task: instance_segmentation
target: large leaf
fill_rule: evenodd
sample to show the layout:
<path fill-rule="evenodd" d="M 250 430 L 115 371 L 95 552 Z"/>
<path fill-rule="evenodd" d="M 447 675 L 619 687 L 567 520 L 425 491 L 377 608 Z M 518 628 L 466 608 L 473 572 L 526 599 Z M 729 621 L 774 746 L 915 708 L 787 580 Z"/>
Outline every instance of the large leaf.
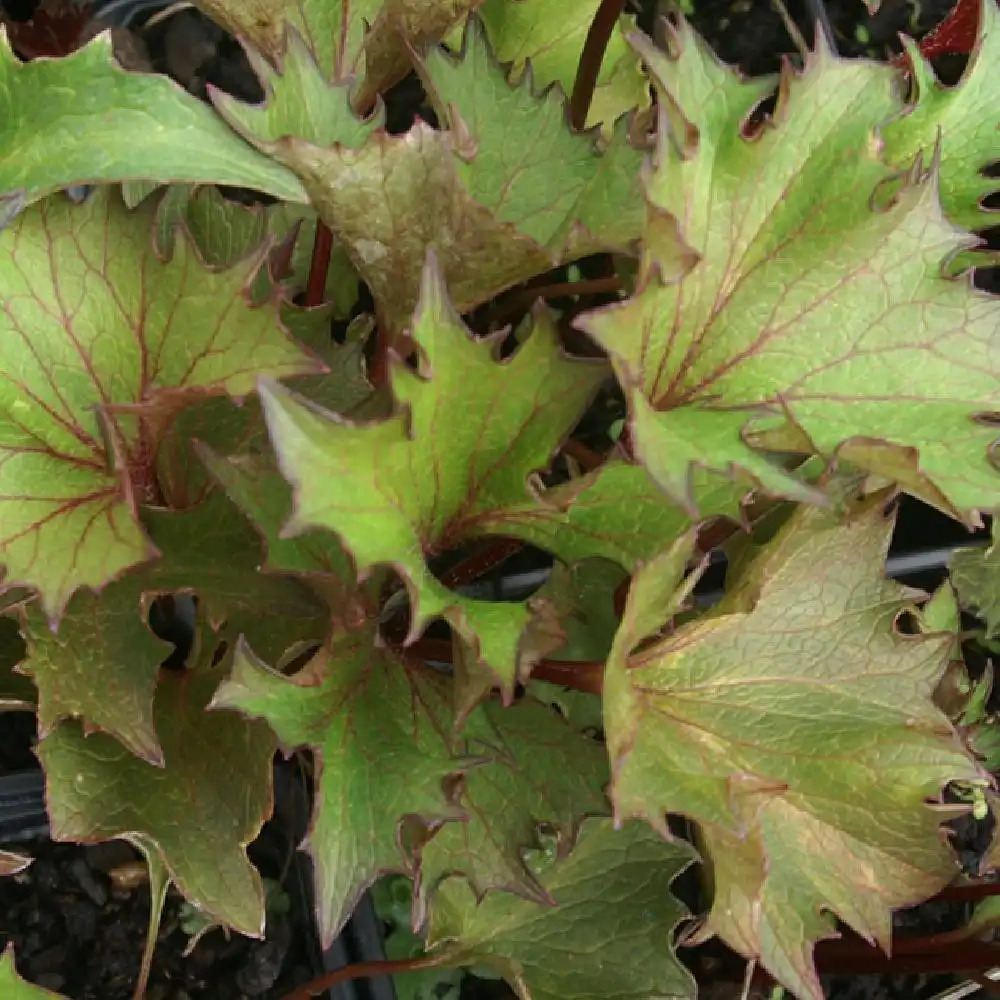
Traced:
<path fill-rule="evenodd" d="M 329 945 L 349 917 L 362 893 L 378 876 L 392 871 L 412 873 L 416 864 L 403 835 L 403 821 L 415 817 L 431 828 L 461 814 L 447 792 L 446 779 L 467 767 L 450 750 L 450 705 L 439 681 L 427 671 L 377 647 L 372 624 L 340 634 L 300 674 L 290 678 L 266 667 L 242 643 L 237 651 L 231 678 L 220 685 L 213 706 L 235 708 L 250 716 L 266 719 L 284 748 L 312 747 L 319 767 L 314 815 L 306 843 L 315 860 L 317 908 L 321 938 Z"/>
<path fill-rule="evenodd" d="M 529 60 L 534 85 L 541 90 L 556 81 L 567 96 L 572 91 L 585 40 L 601 0 L 584 0 L 568 5 L 558 0 L 535 0 L 514 4 L 506 0 L 486 0 L 479 12 L 496 55 L 501 62 L 513 64 L 513 71 L 521 73 Z M 646 107 L 650 101 L 648 83 L 637 58 L 626 42 L 626 31 L 634 26 L 634 17 L 622 17 L 618 30 L 613 33 L 606 48 L 588 113 L 587 127 L 603 122 L 606 131 L 623 114 L 637 107 Z"/>
<path fill-rule="evenodd" d="M 163 75 L 126 73 L 113 61 L 110 35 L 102 35 L 64 58 L 18 62 L 5 36 L 0 43 L 0 196 L 16 194 L 28 204 L 69 185 L 139 179 L 170 183 L 218 183 L 255 188 L 287 201 L 306 201 L 304 190 L 293 174 L 239 139 L 206 106 Z"/>
<path fill-rule="evenodd" d="M 23 980 L 18 974 L 14 966 L 13 946 L 8 944 L 0 958 L 0 988 L 6 1000 L 67 1000 L 63 996 L 30 984 Z"/>
<path fill-rule="evenodd" d="M 283 472 L 295 488 L 295 512 L 285 531 L 290 535 L 312 526 L 336 531 L 350 551 L 360 572 L 376 565 L 394 566 L 409 585 L 412 607 L 410 638 L 416 638 L 430 619 L 443 616 L 473 648 L 474 658 L 487 666 L 508 692 L 541 652 L 525 635 L 531 617 L 527 604 L 480 602 L 449 591 L 431 572 L 427 559 L 484 532 L 480 522 L 498 509 L 530 500 L 528 477 L 545 468 L 604 377 L 602 364 L 571 360 L 562 353 L 552 321 L 540 313 L 533 331 L 514 356 L 502 362 L 496 358 L 499 340 L 475 341 L 449 307 L 441 280 L 432 264 L 427 267 L 420 310 L 414 319 L 413 338 L 421 356 L 418 373 L 396 360 L 390 376 L 399 413 L 384 422 L 359 425 L 318 410 L 272 382 L 261 389 L 267 420 Z"/>
<path fill-rule="evenodd" d="M 995 0 L 975 0 L 966 7 L 978 8 L 979 29 L 976 43 L 962 77 L 958 83 L 946 86 L 938 80 L 928 59 L 916 44 L 908 44 L 907 50 L 916 90 L 912 106 L 883 130 L 886 159 L 905 169 L 921 149 L 929 158 L 940 143 L 940 194 L 945 213 L 957 224 L 967 229 L 980 229 L 993 225 L 993 216 L 981 208 L 982 200 L 1000 188 L 996 178 L 984 175 L 984 169 L 1000 159 L 1000 113 L 996 109 L 996 86 L 994 70 L 1000 59 L 1000 11 Z"/>
<path fill-rule="evenodd" d="M 367 109 L 378 94 L 402 78 L 410 69 L 410 47 L 442 37 L 461 16 L 481 4 L 481 0 L 315 0 L 198 0 L 197 5 L 232 33 L 248 40 L 274 64 L 281 65 L 286 52 L 287 32 L 290 27 L 303 38 L 326 79 L 344 81 L 357 76 L 360 81 L 355 98 L 356 106 Z"/>
<path fill-rule="evenodd" d="M 221 272 L 204 269 L 187 239 L 179 241 L 171 261 L 157 259 L 151 239 L 151 208 L 129 213 L 113 191 L 105 188 L 78 208 L 65 199 L 51 199 L 25 212 L 0 238 L 0 511 L 0 557 L 10 580 L 38 587 L 46 614 L 56 619 L 73 592 L 81 586 L 99 588 L 155 552 L 136 521 L 135 500 L 156 500 L 150 468 L 164 416 L 187 398 L 209 394 L 246 395 L 261 371 L 279 377 L 318 370 L 319 363 L 294 344 L 279 321 L 276 301 L 253 307 L 244 294 L 260 262 L 259 254 Z"/>
<path fill-rule="evenodd" d="M 302 53 L 293 45 L 283 81 L 270 75 L 271 102 L 262 109 L 242 109 L 233 102 L 220 101 L 222 112 L 253 142 L 273 153 L 300 176 L 322 218 L 340 241 L 372 292 L 383 324 L 396 335 L 408 324 L 418 297 L 421 274 L 429 248 L 437 255 L 456 307 L 463 312 L 492 298 L 497 292 L 570 259 L 606 249 L 627 247 L 640 234 L 643 202 L 636 186 L 641 157 L 627 142 L 624 123 L 602 153 L 591 135 L 573 135 L 567 124 L 564 104 L 555 92 L 535 96 L 528 79 L 511 86 L 487 47 L 480 25 L 472 22 L 459 61 L 434 48 L 418 68 L 449 131 L 437 131 L 418 121 L 406 134 L 391 136 L 379 128 L 360 144 L 365 131 L 348 112 L 346 85 L 330 85 L 324 92 L 302 62 Z M 289 82 L 308 80 L 308 104 Z M 293 124 L 306 135 L 282 137 Z"/>
<path fill-rule="evenodd" d="M 432 892 L 447 875 L 462 874 L 478 896 L 497 889 L 512 891 L 541 903 L 552 902 L 551 896 L 523 861 L 524 851 L 538 847 L 538 826 L 542 823 L 565 844 L 573 843 L 582 818 L 609 812 L 603 789 L 608 779 L 606 754 L 602 746 L 575 731 L 552 709 L 528 698 L 507 709 L 489 701 L 470 717 L 461 731 L 460 745 L 469 756 L 489 761 L 470 770 L 464 779 L 459 802 L 466 814 L 462 821 L 444 824 L 422 850 L 420 877 L 422 913 Z"/>
<path fill-rule="evenodd" d="M 674 954 L 671 935 L 687 911 L 670 892 L 671 883 L 692 861 L 695 853 L 683 842 L 666 843 L 642 824 L 631 823 L 616 831 L 610 820 L 594 819 L 585 823 L 578 841 L 568 857 L 539 864 L 539 880 L 557 905 L 546 906 L 504 893 L 490 893 L 480 904 L 466 884 L 454 880 L 444 884 L 434 902 L 428 937 L 429 948 L 439 948 L 441 965 L 483 965 L 502 975 L 523 1000 L 589 1000 L 596 997 L 613 997 L 617 1000 L 693 1000 L 697 991 L 692 977 Z"/>
<path fill-rule="evenodd" d="M 716 933 L 738 952 L 756 960 L 800 997 L 823 997 L 812 963 L 813 942 L 835 933 L 835 915 L 864 937 L 889 948 L 892 910 L 930 897 L 956 874 L 956 861 L 940 830 L 942 816 L 927 805 L 950 779 L 976 778 L 978 770 L 931 696 L 951 656 L 952 635 L 902 635 L 895 625 L 908 591 L 882 575 L 893 522 L 882 515 L 885 496 L 874 496 L 845 519 L 801 506 L 757 557 L 748 561 L 713 614 L 686 624 L 651 644 L 642 641 L 657 632 L 677 601 L 671 597 L 687 555 L 681 546 L 648 564 L 636 575 L 605 677 L 605 727 L 612 764 L 612 796 L 618 817 L 640 816 L 665 831 L 664 813 L 681 813 L 697 821 L 711 864 L 716 895 L 703 934 Z"/>
<path fill-rule="evenodd" d="M 965 516 L 1000 499 L 1000 479 L 987 454 L 997 431 L 973 418 L 1000 409 L 999 369 L 993 348 L 1000 305 L 962 280 L 948 280 L 941 271 L 948 258 L 967 241 L 941 214 L 932 162 L 896 179 L 879 157 L 876 128 L 899 108 L 890 67 L 835 58 L 821 43 L 801 74 L 786 70 L 772 118 L 755 127 L 746 123 L 767 91 L 767 83 L 742 81 L 713 58 L 689 28 L 683 25 L 669 55 L 638 41 L 661 96 L 661 126 L 654 165 L 645 178 L 648 212 L 639 290 L 633 299 L 581 317 L 580 323 L 608 350 L 629 392 L 636 452 L 665 489 L 693 508 L 689 479 L 697 466 L 756 479 L 770 491 L 799 499 L 814 499 L 815 493 L 753 446 L 841 457 L 881 474 L 946 511 Z M 755 433 L 755 418 L 764 418 L 769 433 Z M 678 249 L 678 228 L 688 250 Z"/>
<path fill-rule="evenodd" d="M 117 741 L 101 733 L 85 736 L 76 722 L 64 723 L 39 742 L 38 752 L 47 776 L 47 803 L 54 839 L 91 843 L 122 837 L 160 858 L 180 891 L 213 919 L 254 937 L 263 934 L 264 896 L 258 874 L 246 855 L 246 846 L 255 838 L 272 807 L 271 775 L 274 741 L 266 726 L 226 712 L 210 713 L 204 709 L 216 686 L 218 678 L 210 672 L 202 674 L 166 674 L 159 684 L 154 714 L 162 748 L 163 767 L 154 766 L 136 758 Z"/>

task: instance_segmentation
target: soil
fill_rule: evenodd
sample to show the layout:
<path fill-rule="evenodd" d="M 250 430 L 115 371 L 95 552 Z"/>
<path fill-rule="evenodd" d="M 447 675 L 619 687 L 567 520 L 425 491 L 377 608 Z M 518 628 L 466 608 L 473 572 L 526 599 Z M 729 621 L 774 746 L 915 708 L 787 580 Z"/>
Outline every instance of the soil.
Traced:
<path fill-rule="evenodd" d="M 0 880 L 0 950 L 9 943 L 14 944 L 18 970 L 27 980 L 76 1000 L 131 1000 L 148 928 L 150 897 L 140 856 L 122 840 L 91 846 L 55 843 L 43 838 L 3 845 L 33 857 L 33 864 L 20 874 Z M 180 895 L 171 890 L 164 909 L 147 994 L 149 1000 L 275 1000 L 324 971 L 308 898 L 304 858 L 294 850 L 303 833 L 305 800 L 290 784 L 296 772 L 285 771 L 275 815 L 248 851 L 264 877 L 276 880 L 281 887 L 267 913 L 267 936 L 262 942 L 216 930 L 204 934 L 187 956 L 191 914 Z M 23 713 L 0 714 L 0 774 L 30 762 L 31 717 Z"/>

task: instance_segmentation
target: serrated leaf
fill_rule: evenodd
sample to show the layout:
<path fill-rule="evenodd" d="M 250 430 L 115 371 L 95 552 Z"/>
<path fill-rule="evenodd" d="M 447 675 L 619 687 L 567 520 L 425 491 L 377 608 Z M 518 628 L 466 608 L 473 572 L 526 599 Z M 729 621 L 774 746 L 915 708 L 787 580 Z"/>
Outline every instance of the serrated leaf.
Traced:
<path fill-rule="evenodd" d="M 115 192 L 104 188 L 80 206 L 55 198 L 26 211 L 0 238 L 0 454 L 1 557 L 9 580 L 38 587 L 46 614 L 57 619 L 73 592 L 84 585 L 97 589 L 154 553 L 135 516 L 135 493 L 145 500 L 151 488 L 150 465 L 166 412 L 187 398 L 210 394 L 246 395 L 261 369 L 277 376 L 316 371 L 320 364 L 295 345 L 280 324 L 275 302 L 252 307 L 244 293 L 260 262 L 252 257 L 223 272 L 203 269 L 188 241 L 179 241 L 173 259 L 162 263 L 152 250 L 150 210 L 127 211 Z"/>
<path fill-rule="evenodd" d="M 246 856 L 246 846 L 255 838 L 272 807 L 272 761 L 275 743 L 267 727 L 232 713 L 204 711 L 217 685 L 216 675 L 164 674 L 157 689 L 155 717 L 165 763 L 159 768 L 138 759 L 114 739 L 99 733 L 85 736 L 76 722 L 64 723 L 40 741 L 37 752 L 47 775 L 47 800 L 53 839 L 91 843 L 122 837 L 159 856 L 181 893 L 215 919 L 255 938 L 263 934 L 264 898 L 259 876 Z"/>
<path fill-rule="evenodd" d="M 993 224 L 991 213 L 982 208 L 982 200 L 1000 188 L 996 179 L 985 175 L 984 170 L 1000 158 L 1000 116 L 995 109 L 996 87 L 993 69 L 1000 59 L 1000 13 L 995 0 L 981 0 L 968 6 L 979 8 L 977 40 L 960 82 L 946 86 L 938 80 L 929 60 L 916 43 L 908 42 L 906 48 L 916 93 L 911 103 L 901 115 L 882 130 L 887 161 L 903 169 L 907 169 L 919 152 L 930 159 L 939 143 L 940 170 L 939 185 L 942 206 L 949 219 L 966 229 L 982 229 Z"/>
<path fill-rule="evenodd" d="M 33 860 L 29 857 L 5 850 L 0 850 L 0 877 L 14 875 L 26 869 Z"/>
<path fill-rule="evenodd" d="M 572 92 L 585 41 L 601 0 L 586 0 L 567 5 L 557 0 L 533 0 L 523 3 L 511 3 L 506 0 L 486 0 L 479 13 L 494 51 L 502 63 L 510 63 L 514 72 L 520 74 L 529 60 L 534 86 L 544 89 L 556 81 L 566 96 Z M 648 81 L 634 52 L 626 43 L 626 32 L 635 26 L 635 17 L 623 17 L 608 43 L 588 113 L 587 127 L 603 122 L 606 133 L 617 119 L 634 108 L 646 108 L 649 103 Z"/>
<path fill-rule="evenodd" d="M 241 634 L 267 657 L 278 661 L 291 646 L 304 641 L 322 642 L 330 628 L 330 608 L 297 576 L 262 571 L 262 538 L 225 494 L 217 490 L 198 506 L 180 512 L 150 508 L 143 511 L 144 524 L 163 557 L 144 566 L 134 576 L 146 591 L 195 593 L 199 599 L 198 615 L 210 629 L 224 631 L 232 644 Z"/>
<path fill-rule="evenodd" d="M 523 1000 L 587 1000 L 594 997 L 614 997 L 618 1000 L 694 1000 L 695 981 L 674 954 L 670 936 L 687 911 L 670 892 L 671 882 L 693 861 L 694 851 L 682 841 L 666 843 L 642 824 L 631 823 L 616 831 L 609 819 L 587 820 L 570 855 L 541 870 L 539 879 L 557 905 L 544 906 L 504 893 L 491 893 L 478 905 L 472 891 L 460 881 L 450 881 L 440 889 L 433 906 L 428 937 L 429 950 L 439 949 L 441 965 L 483 965 L 502 975 Z"/>
<path fill-rule="evenodd" d="M 956 860 L 940 834 L 941 816 L 928 806 L 947 782 L 980 775 L 947 719 L 934 705 L 931 696 L 951 654 L 951 635 L 902 635 L 895 626 L 909 591 L 882 575 L 893 522 L 881 515 L 885 496 L 875 496 L 844 519 L 807 507 L 799 508 L 743 571 L 717 609 L 652 643 L 639 646 L 662 622 L 663 595 L 676 583 L 683 561 L 666 568 L 654 561 L 636 575 L 605 680 L 605 726 L 612 765 L 612 797 L 618 817 L 641 816 L 662 831 L 665 812 L 684 814 L 698 822 L 716 886 L 713 906 L 702 936 L 717 934 L 739 953 L 756 960 L 800 997 L 823 997 L 812 961 L 813 943 L 835 933 L 834 915 L 864 937 L 889 948 L 892 909 L 927 899 L 955 876 Z"/>
<path fill-rule="evenodd" d="M 478 6 L 483 0 L 359 0 L 331 2 L 319 0 L 198 0 L 197 6 L 233 34 L 248 40 L 275 65 L 280 66 L 284 57 L 289 28 L 299 34 L 327 80 L 343 81 L 358 77 L 355 106 L 366 110 L 380 93 L 405 76 L 410 68 L 409 47 L 440 39 L 461 16 Z"/>
<path fill-rule="evenodd" d="M 20 194 L 26 205 L 66 187 L 78 184 L 138 180 L 166 183 L 217 183 L 254 188 L 290 202 L 308 200 L 294 175 L 241 140 L 201 102 L 163 75 L 127 73 L 113 59 L 110 35 L 104 33 L 85 46 L 60 59 L 38 59 L 23 64 L 15 57 L 5 36 L 0 42 L 0 192 Z"/>
<path fill-rule="evenodd" d="M 529 698 L 505 709 L 495 702 L 487 702 L 468 719 L 460 734 L 460 747 L 467 756 L 487 761 L 466 773 L 458 801 L 467 816 L 459 822 L 445 823 L 422 849 L 419 886 L 419 914 L 426 913 L 428 902 L 437 886 L 449 875 L 462 874 L 479 898 L 491 890 L 508 890 L 540 903 L 552 903 L 551 897 L 524 862 L 523 852 L 538 847 L 538 826 L 542 823 L 565 845 L 574 842 L 579 825 L 586 816 L 605 815 L 609 809 L 603 790 L 608 779 L 606 754 L 602 746 L 571 727 L 550 708 Z"/>
<path fill-rule="evenodd" d="M 540 652 L 520 644 L 531 617 L 527 604 L 477 601 L 450 591 L 432 575 L 427 559 L 481 533 L 480 521 L 495 510 L 530 499 L 528 477 L 546 466 L 604 378 L 604 366 L 565 357 L 550 319 L 539 313 L 533 331 L 514 356 L 501 363 L 496 359 L 498 340 L 474 340 L 451 309 L 442 283 L 431 261 L 426 271 L 421 304 L 411 334 L 422 359 L 416 373 L 397 359 L 391 364 L 391 384 L 399 413 L 383 422 L 359 425 L 318 410 L 275 384 L 262 385 L 260 393 L 282 471 L 295 488 L 295 512 L 285 531 L 290 536 L 309 527 L 326 528 L 339 534 L 361 573 L 376 565 L 394 566 L 404 577 L 410 591 L 412 610 L 409 638 L 415 639 L 430 620 L 443 616 L 471 646 L 476 660 L 487 667 L 508 693 Z"/>
<path fill-rule="evenodd" d="M 972 547 L 960 550 L 952 557 L 950 567 L 950 579 L 962 606 L 973 611 L 984 620 L 986 627 L 986 638 L 991 639 L 1000 635 L 1000 543 L 1000 518 L 994 516 L 991 527 L 991 543 L 988 548 Z"/>
<path fill-rule="evenodd" d="M 665 496 L 643 467 L 612 460 L 592 472 L 540 493 L 534 502 L 507 507 L 483 518 L 484 525 L 548 550 L 568 564 L 592 558 L 604 558 L 630 570 L 686 532 L 693 523 L 689 515 Z M 698 471 L 693 489 L 701 516 L 719 515 L 739 519 L 741 501 L 747 490 L 722 477 Z"/>
<path fill-rule="evenodd" d="M 772 493 L 815 502 L 817 493 L 758 449 L 835 455 L 894 481 L 937 507 L 970 519 L 1000 496 L 1000 477 L 986 455 L 997 431 L 974 418 L 1000 408 L 993 344 L 999 306 L 964 280 L 949 280 L 941 272 L 948 257 L 968 242 L 941 214 L 933 165 L 893 180 L 878 155 L 877 128 L 899 108 L 890 67 L 836 58 L 820 43 L 801 74 L 786 70 L 771 119 L 751 128 L 746 122 L 767 92 L 767 83 L 742 81 L 710 55 L 688 26 L 681 26 L 671 54 L 636 40 L 661 96 L 661 126 L 655 162 L 645 178 L 649 208 L 639 289 L 634 299 L 583 315 L 577 323 L 607 349 L 629 394 L 636 453 L 673 498 L 693 506 L 689 484 L 693 468 L 702 467 L 758 482 Z"/>
<path fill-rule="evenodd" d="M 153 701 L 159 667 L 173 647 L 155 636 L 147 624 L 148 610 L 134 579 L 130 577 L 106 587 L 99 596 L 88 590 L 76 593 L 61 620 L 58 634 L 52 632 L 39 605 L 29 604 L 24 614 L 30 650 L 20 670 L 32 678 L 38 690 L 37 714 L 39 737 L 44 737 L 64 718 L 80 718 L 86 730 L 99 729 L 116 737 L 135 754 L 153 764 L 162 762 L 153 717 Z"/>
<path fill-rule="evenodd" d="M 13 945 L 8 944 L 0 958 L 0 986 L 5 1000 L 68 1000 L 63 995 L 29 984 L 19 976 L 15 968 Z"/>
<path fill-rule="evenodd" d="M 427 671 L 376 645 L 373 625 L 340 634 L 301 673 L 290 678 L 266 667 L 242 642 L 236 651 L 232 676 L 219 687 L 213 706 L 235 708 L 250 716 L 265 719 L 285 748 L 311 747 L 319 763 L 314 813 L 306 843 L 315 863 L 318 922 L 322 940 L 328 946 L 350 916 L 362 892 L 380 875 L 390 872 L 411 873 L 415 864 L 402 833 L 404 820 L 415 816 L 430 827 L 461 815 L 446 791 L 446 779 L 468 766 L 452 754 L 449 742 L 450 706 L 441 682 Z"/>
<path fill-rule="evenodd" d="M 555 93 L 535 96 L 527 79 L 512 87 L 488 50 L 480 27 L 473 21 L 461 59 L 457 61 L 433 49 L 418 66 L 451 131 L 436 131 L 420 120 L 406 134 L 391 136 L 378 129 L 357 149 L 291 137 L 271 143 L 263 118 L 261 142 L 301 177 L 321 217 L 341 243 L 372 292 L 383 325 L 397 336 L 407 326 L 418 298 L 421 272 L 430 248 L 436 253 L 456 307 L 463 312 L 486 301 L 502 290 L 567 260 L 604 249 L 627 247 L 641 230 L 642 204 L 636 185 L 641 159 L 621 127 L 602 154 L 591 136 L 571 133 L 562 102 Z M 343 110 L 346 90 L 331 88 L 326 101 Z M 231 105 L 222 105 L 227 114 L 245 116 Z"/>

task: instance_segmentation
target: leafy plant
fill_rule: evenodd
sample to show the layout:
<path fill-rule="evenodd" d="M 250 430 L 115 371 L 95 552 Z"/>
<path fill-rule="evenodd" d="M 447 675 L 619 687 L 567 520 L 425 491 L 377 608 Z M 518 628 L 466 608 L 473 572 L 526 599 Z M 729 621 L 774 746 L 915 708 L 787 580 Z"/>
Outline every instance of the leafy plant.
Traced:
<path fill-rule="evenodd" d="M 714 939 L 800 998 L 822 997 L 815 946 L 845 931 L 890 950 L 893 911 L 931 898 L 960 875 L 942 823 L 963 810 L 989 821 L 996 739 L 987 679 L 972 683 L 962 662 L 960 608 L 979 611 L 995 633 L 1000 566 L 994 550 L 965 555 L 933 601 L 884 577 L 895 498 L 903 492 L 973 528 L 1000 503 L 994 455 L 1000 406 L 1000 303 L 973 285 L 968 268 L 989 262 L 971 233 L 991 222 L 982 200 L 997 191 L 1000 14 L 992 0 L 978 3 L 978 41 L 960 83 L 945 88 L 916 45 L 899 66 L 839 58 L 821 42 L 776 79 L 741 79 L 679 20 L 661 50 L 608 0 L 566 22 L 559 0 L 369 0 L 359 5 L 203 0 L 197 5 L 242 40 L 266 95 L 259 105 L 214 90 L 207 105 L 161 76 L 121 70 L 105 34 L 62 58 L 23 62 L 0 41 L 0 481 L 0 562 L 4 567 L 0 707 L 36 711 L 53 837 L 89 843 L 124 836 L 145 854 L 158 887 L 171 883 L 203 921 L 262 935 L 266 891 L 245 852 L 269 813 L 274 751 L 312 752 L 316 807 L 309 835 L 321 937 L 330 942 L 370 885 L 391 872 L 411 881 L 413 939 L 380 972 L 485 968 L 527 999 L 695 997 L 698 984 L 678 952 Z M 710 552 L 728 557 L 725 595 L 711 607 L 692 599 Z M 534 588 L 513 593 L 504 565 L 517 552 L 534 573 Z M 10 950 L 0 963 L 7 996 L 50 995 L 17 979 Z M 416 106 L 394 86 L 413 72 L 423 90 Z M 358 971 L 346 969 L 293 994 L 295 1000 Z M 386 115 L 402 103 L 412 121 L 390 131 Z M 197 615 L 186 632 L 176 610 L 192 596 Z M 85 183 L 97 187 L 81 205 L 61 191 Z M 252 208 L 232 198 L 232 186 L 258 193 Z M 4 874 L 28 860 L 0 853 Z"/>

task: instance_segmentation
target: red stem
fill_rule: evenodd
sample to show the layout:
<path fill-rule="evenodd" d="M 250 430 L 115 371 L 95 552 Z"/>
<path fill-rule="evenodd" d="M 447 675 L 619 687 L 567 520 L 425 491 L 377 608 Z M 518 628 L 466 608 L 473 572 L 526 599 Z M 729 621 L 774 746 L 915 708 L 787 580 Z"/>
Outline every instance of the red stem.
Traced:
<path fill-rule="evenodd" d="M 325 974 L 317 978 L 285 995 L 281 1000 L 310 1000 L 325 991 L 339 984 L 356 979 L 401 973 L 436 967 L 439 963 L 439 958 L 425 955 L 415 958 L 371 961 L 349 965 Z"/>
<path fill-rule="evenodd" d="M 470 582 L 499 565 L 523 547 L 523 543 L 514 539 L 499 539 L 466 557 L 441 575 L 440 582 L 451 589 Z"/>
<path fill-rule="evenodd" d="M 322 220 L 318 220 L 315 233 L 313 249 L 305 296 L 305 307 L 313 307 L 321 305 L 325 299 L 326 282 L 332 250 L 333 240 L 332 232 Z"/>
<path fill-rule="evenodd" d="M 603 60 L 610 38 L 624 7 L 624 0 L 602 0 L 590 27 L 580 59 L 570 101 L 570 119 L 573 128 L 579 132 L 584 129 Z"/>

